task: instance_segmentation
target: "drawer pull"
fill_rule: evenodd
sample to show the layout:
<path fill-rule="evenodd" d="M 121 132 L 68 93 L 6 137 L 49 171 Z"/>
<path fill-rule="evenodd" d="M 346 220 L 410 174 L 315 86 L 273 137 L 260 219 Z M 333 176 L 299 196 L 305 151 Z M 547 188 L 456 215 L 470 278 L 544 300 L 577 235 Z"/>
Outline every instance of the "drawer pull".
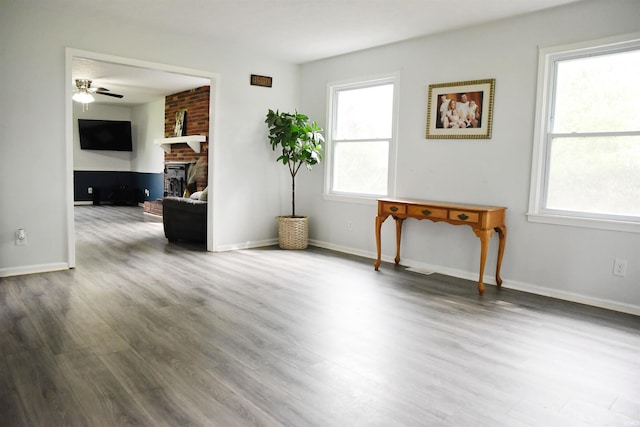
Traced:
<path fill-rule="evenodd" d="M 423 209 L 422 212 L 423 215 L 427 216 L 431 214 L 432 213 L 431 211 L 427 209 Z"/>
<path fill-rule="evenodd" d="M 467 214 L 461 213 L 463 214 L 459 214 L 458 217 L 459 219 L 464 221 L 465 220 L 469 219 L 469 216 L 465 215 Z"/>
<path fill-rule="evenodd" d="M 390 211 L 394 212 L 398 211 L 398 207 L 396 206 L 391 206 L 390 209 Z"/>

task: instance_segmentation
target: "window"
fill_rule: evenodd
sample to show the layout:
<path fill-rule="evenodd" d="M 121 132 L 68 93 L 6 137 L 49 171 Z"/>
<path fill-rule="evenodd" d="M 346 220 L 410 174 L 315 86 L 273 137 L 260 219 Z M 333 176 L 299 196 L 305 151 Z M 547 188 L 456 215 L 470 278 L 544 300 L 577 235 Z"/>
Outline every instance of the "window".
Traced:
<path fill-rule="evenodd" d="M 329 122 L 327 137 L 328 156 L 325 192 L 330 195 L 372 198 L 391 195 L 395 170 L 395 118 L 397 77 L 393 75 L 356 83 L 329 84 Z"/>
<path fill-rule="evenodd" d="M 541 50 L 538 89 L 538 100 L 529 217 L 531 221 L 640 232 L 640 78 L 640 40 L 629 40 Z"/>

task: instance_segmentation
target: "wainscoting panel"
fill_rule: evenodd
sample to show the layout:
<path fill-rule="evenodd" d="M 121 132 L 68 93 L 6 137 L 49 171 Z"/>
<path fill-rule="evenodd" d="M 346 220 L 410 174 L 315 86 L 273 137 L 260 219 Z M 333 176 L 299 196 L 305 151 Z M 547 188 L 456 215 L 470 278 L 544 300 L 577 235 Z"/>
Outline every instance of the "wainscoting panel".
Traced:
<path fill-rule="evenodd" d="M 90 201 L 96 204 L 108 203 L 117 204 L 135 204 L 145 201 L 154 200 L 163 197 L 164 185 L 163 173 L 149 173 L 122 171 L 74 171 L 74 202 Z M 149 192 L 147 196 L 145 189 Z"/>

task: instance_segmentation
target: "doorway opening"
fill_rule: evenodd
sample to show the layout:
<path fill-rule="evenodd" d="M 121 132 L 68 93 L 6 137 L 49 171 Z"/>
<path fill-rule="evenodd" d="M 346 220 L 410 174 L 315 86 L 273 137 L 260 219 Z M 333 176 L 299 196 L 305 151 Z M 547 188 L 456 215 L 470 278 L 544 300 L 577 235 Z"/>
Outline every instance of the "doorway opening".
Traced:
<path fill-rule="evenodd" d="M 158 140 L 165 137 L 165 126 L 164 105 L 166 96 L 206 86 L 210 87 L 207 138 L 208 148 L 206 156 L 207 178 L 203 185 L 213 188 L 215 173 L 213 166 L 215 125 L 214 103 L 218 78 L 217 74 L 203 71 L 67 48 L 66 53 L 66 99 L 67 217 L 69 267 L 74 268 L 76 263 L 74 206 L 77 197 L 76 180 L 74 176 L 79 171 L 94 169 L 103 170 L 115 169 L 116 173 L 124 172 L 150 174 L 164 173 L 166 145 L 160 145 Z M 107 116 L 131 115 L 137 135 L 137 145 L 132 153 L 110 151 L 108 156 L 98 152 L 82 151 L 78 142 L 77 127 L 78 108 L 97 115 L 106 112 Z M 102 92 L 122 94 L 124 98 L 97 95 L 94 103 L 82 106 L 71 99 L 76 87 L 75 79 L 87 79 L 96 81 L 95 87 L 100 87 Z M 214 214 L 214 193 L 209 191 L 207 225 L 207 251 L 215 251 Z M 148 188 L 144 188 L 143 196 L 147 198 L 157 197 L 158 193 L 152 195 Z M 93 192 L 89 187 L 80 191 Z"/>

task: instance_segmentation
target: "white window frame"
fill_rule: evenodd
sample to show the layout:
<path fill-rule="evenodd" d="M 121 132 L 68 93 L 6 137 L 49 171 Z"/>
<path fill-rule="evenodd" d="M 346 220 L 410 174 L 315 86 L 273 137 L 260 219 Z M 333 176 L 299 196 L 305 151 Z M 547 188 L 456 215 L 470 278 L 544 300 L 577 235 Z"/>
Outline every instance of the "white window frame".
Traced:
<path fill-rule="evenodd" d="M 326 139 L 324 196 L 326 200 L 348 201 L 357 203 L 374 204 L 380 198 L 395 196 L 396 186 L 397 136 L 400 80 L 398 72 L 327 83 L 327 128 L 325 134 Z M 334 140 L 335 124 L 334 115 L 337 105 L 337 91 L 355 89 L 375 86 L 393 83 L 392 133 L 389 142 L 388 175 L 387 180 L 388 194 L 378 194 L 374 195 L 368 194 L 336 192 L 332 190 L 333 170 Z"/>
<path fill-rule="evenodd" d="M 557 62 L 570 59 L 640 49 L 640 32 L 630 35 L 559 46 L 544 48 L 539 49 L 537 98 L 532 161 L 529 206 L 527 217 L 530 222 L 542 223 L 640 233 L 640 218 L 609 215 L 592 215 L 569 211 L 563 211 L 548 209 L 544 207 L 547 185 L 547 169 L 549 161 L 550 151 L 552 110 L 554 98 L 555 71 Z M 630 134 L 640 134 L 640 132 L 633 132 Z"/>

